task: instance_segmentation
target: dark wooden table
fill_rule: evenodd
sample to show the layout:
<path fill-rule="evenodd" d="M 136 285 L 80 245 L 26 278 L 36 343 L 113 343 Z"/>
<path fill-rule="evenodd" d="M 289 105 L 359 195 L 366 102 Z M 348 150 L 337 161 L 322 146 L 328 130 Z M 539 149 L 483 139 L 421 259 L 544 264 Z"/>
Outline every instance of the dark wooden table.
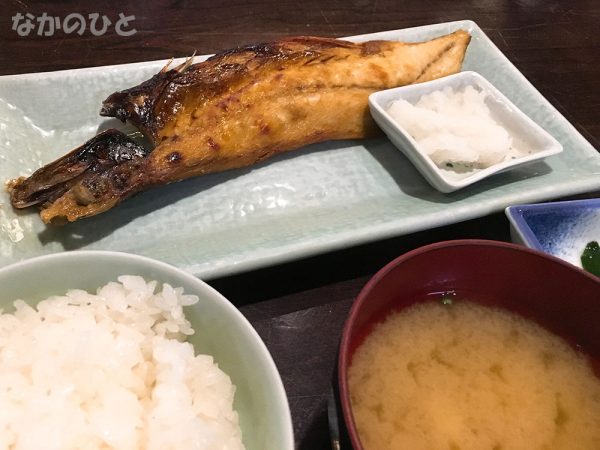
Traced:
<path fill-rule="evenodd" d="M 461 19 L 473 19 L 517 67 L 566 118 L 597 148 L 600 137 L 600 122 L 597 111 L 600 107 L 600 33 L 600 4 L 592 0 L 551 1 L 517 0 L 448 1 L 440 0 L 331 0 L 322 3 L 314 0 L 195 1 L 61 1 L 4 0 L 0 25 L 0 74 L 12 74 L 124 63 L 190 55 L 193 51 L 204 54 L 247 43 L 272 40 L 287 35 L 345 36 Z M 417 234 L 372 243 L 269 268 L 210 281 L 212 285 L 239 307 L 265 340 L 282 375 L 292 410 L 297 448 L 311 450 L 330 448 L 326 407 L 341 329 L 353 299 L 371 275 L 396 256 L 424 244 L 447 239 L 478 238 L 509 240 L 508 224 L 502 213 Z M 96 36 L 87 30 L 81 36 L 56 30 L 52 36 L 38 36 L 35 29 L 29 36 L 20 36 L 12 27 L 14 15 L 30 13 L 39 18 L 44 12 L 62 19 L 72 13 L 101 13 L 116 23 L 120 14 L 136 16 L 129 26 L 137 29 L 133 36 L 119 36 L 112 26 L 104 35 Z"/>

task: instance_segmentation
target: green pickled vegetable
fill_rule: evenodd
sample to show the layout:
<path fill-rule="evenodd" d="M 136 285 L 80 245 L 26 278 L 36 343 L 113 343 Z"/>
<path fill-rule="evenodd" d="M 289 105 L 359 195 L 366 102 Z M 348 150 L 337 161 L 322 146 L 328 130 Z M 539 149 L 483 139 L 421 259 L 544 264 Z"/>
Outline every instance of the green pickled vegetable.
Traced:
<path fill-rule="evenodd" d="M 600 247 L 597 241 L 590 241 L 586 246 L 581 256 L 582 267 L 587 271 L 595 275 L 600 277 Z"/>

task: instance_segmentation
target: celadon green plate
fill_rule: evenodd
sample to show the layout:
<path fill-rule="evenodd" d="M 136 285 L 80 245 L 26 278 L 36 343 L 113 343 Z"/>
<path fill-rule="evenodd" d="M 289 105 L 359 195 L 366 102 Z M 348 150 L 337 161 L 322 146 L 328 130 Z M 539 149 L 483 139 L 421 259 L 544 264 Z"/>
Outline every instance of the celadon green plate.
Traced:
<path fill-rule="evenodd" d="M 473 35 L 462 69 L 481 73 L 525 113 L 558 140 L 565 149 L 561 154 L 487 179 L 452 194 L 442 194 L 430 186 L 404 156 L 385 138 L 361 141 L 328 142 L 285 154 L 250 168 L 204 176 L 145 192 L 98 216 L 61 227 L 46 227 L 34 211 L 14 212 L 4 191 L 0 193 L 0 266 L 29 257 L 65 250 L 93 249 L 126 251 L 163 260 L 203 278 L 220 276 L 392 236 L 406 234 L 490 214 L 513 204 L 530 203 L 600 189 L 600 155 L 501 53 L 473 21 L 460 21 L 354 37 L 356 41 L 375 39 L 422 41 L 463 28 Z M 159 71 L 164 61 L 75 70 L 0 77 L 0 183 L 30 172 L 72 149 L 105 128 L 120 123 L 99 117 L 100 103 L 112 92 L 133 86 Z"/>
<path fill-rule="evenodd" d="M 147 280 L 156 280 L 160 283 L 168 283 L 175 287 L 183 287 L 186 293 L 199 296 L 199 302 L 184 309 L 186 315 L 196 333 L 189 338 L 197 353 L 210 354 L 222 370 L 229 375 L 236 389 L 234 406 L 238 413 L 246 450 L 293 450 L 294 446 L 291 416 L 281 378 L 266 347 L 254 329 L 241 313 L 218 292 L 192 275 L 167 264 L 144 257 L 116 252 L 94 251 L 76 251 L 43 256 L 14 264 L 0 269 L 0 309 L 11 312 L 13 300 L 21 299 L 32 305 L 52 295 L 61 295 L 72 289 L 84 289 L 95 293 L 97 288 L 126 274 L 143 276 Z"/>

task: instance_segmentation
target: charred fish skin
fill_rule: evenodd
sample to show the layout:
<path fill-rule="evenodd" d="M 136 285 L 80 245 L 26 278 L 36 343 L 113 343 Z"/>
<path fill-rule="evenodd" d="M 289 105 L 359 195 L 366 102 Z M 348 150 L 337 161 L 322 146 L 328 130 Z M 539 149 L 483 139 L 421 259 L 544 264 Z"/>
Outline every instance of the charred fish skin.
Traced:
<path fill-rule="evenodd" d="M 100 116 L 110 117 L 114 117 L 125 123 L 129 118 L 151 141 L 154 135 L 153 130 L 159 126 L 160 120 L 160 116 L 153 113 L 157 101 L 174 86 L 175 80 L 180 73 L 188 68 L 193 58 L 178 66 L 168 71 L 169 62 L 159 73 L 137 86 L 126 90 L 114 93 L 103 102 L 100 112 Z"/>
<path fill-rule="evenodd" d="M 139 161 L 147 156 L 147 150 L 123 133 L 114 129 L 109 129 L 97 135 L 88 141 L 57 160 L 39 169 L 27 178 L 22 177 L 9 183 L 8 188 L 12 205 L 16 208 L 24 208 L 35 205 L 45 208 L 50 205 L 69 191 L 73 191 L 74 197 L 79 205 L 92 203 L 97 199 L 106 194 L 98 180 L 101 175 L 108 173 L 110 169 L 128 162 Z"/>
<path fill-rule="evenodd" d="M 191 58 L 179 66 L 169 70 L 170 62 L 158 74 L 137 86 L 111 94 L 103 103 L 100 113 L 101 116 L 116 117 L 124 122 L 128 120 L 142 131 L 149 138 L 155 140 L 160 130 L 178 111 L 181 106 L 180 98 L 183 90 L 192 89 L 206 89 L 210 97 L 220 95 L 229 90 L 250 71 L 255 70 L 266 63 L 278 63 L 282 71 L 285 64 L 300 58 L 312 58 L 317 55 L 316 49 L 312 48 L 294 52 L 284 48 L 283 42 L 247 45 L 223 51 L 198 64 L 191 64 Z M 308 37 L 289 38 L 290 41 L 312 40 L 320 46 L 334 46 L 353 45 L 340 40 Z"/>
<path fill-rule="evenodd" d="M 418 44 L 391 41 L 371 41 L 358 44 L 334 39 L 310 37 L 289 38 L 275 43 L 243 47 L 223 52 L 197 64 L 185 63 L 173 69 L 166 67 L 151 79 L 133 88 L 113 94 L 105 100 L 100 114 L 131 121 L 155 144 L 154 150 L 143 157 L 108 167 L 100 174 L 86 173 L 57 198 L 43 205 L 42 218 L 47 223 L 57 216 L 72 221 L 102 212 L 141 190 L 199 175 L 251 165 L 275 154 L 325 140 L 364 138 L 378 131 L 368 111 L 368 96 L 374 91 L 432 79 L 459 72 L 470 37 L 464 30 Z M 102 188 L 89 189 L 95 183 Z M 36 185 L 34 176 L 29 182 Z"/>

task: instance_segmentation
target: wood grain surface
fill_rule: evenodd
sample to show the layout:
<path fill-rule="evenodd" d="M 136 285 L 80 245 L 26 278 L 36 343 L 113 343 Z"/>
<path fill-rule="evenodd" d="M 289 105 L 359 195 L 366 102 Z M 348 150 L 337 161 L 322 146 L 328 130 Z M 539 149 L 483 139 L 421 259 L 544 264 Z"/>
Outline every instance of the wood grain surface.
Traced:
<path fill-rule="evenodd" d="M 552 1 L 518 0 L 445 1 L 441 0 L 358 0 L 202 1 L 43 1 L 3 0 L 0 22 L 0 74 L 15 74 L 134 62 L 214 52 L 248 43 L 268 41 L 291 35 L 346 36 L 462 19 L 473 19 L 499 48 L 554 106 L 598 149 L 600 138 L 600 122 L 597 111 L 600 107 L 600 3 L 593 0 Z M 381 241 L 282 265 L 211 281 L 212 285 L 239 307 L 265 340 L 280 370 L 288 395 L 293 417 L 297 449 L 316 450 L 330 448 L 327 415 L 327 403 L 341 330 L 352 301 L 371 275 L 396 256 L 424 244 L 448 239 L 471 238 L 509 240 L 508 223 L 501 213 L 483 218 L 408 236 Z M 137 30 L 131 37 L 119 36 L 112 27 L 103 36 L 68 34 L 56 29 L 52 36 L 40 36 L 34 31 L 28 36 L 20 36 L 12 28 L 12 17 L 18 13 L 40 16 L 44 13 L 63 19 L 71 13 L 104 13 L 114 24 L 120 13 L 136 16 L 130 25 Z"/>

